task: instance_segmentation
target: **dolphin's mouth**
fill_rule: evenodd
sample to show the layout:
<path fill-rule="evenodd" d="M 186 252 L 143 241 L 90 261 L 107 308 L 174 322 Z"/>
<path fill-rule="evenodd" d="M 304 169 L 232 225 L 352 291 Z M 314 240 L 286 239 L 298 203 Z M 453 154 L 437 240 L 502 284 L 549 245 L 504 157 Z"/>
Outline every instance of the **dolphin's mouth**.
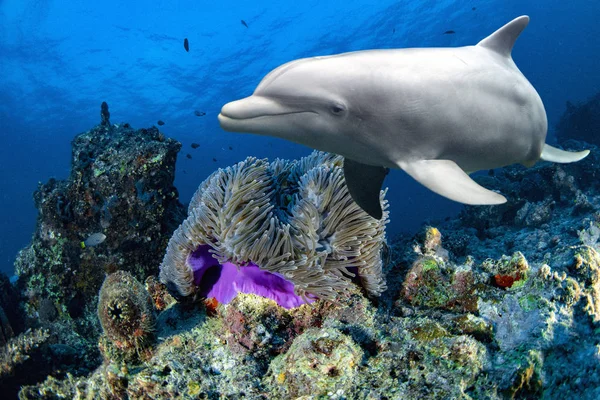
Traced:
<path fill-rule="evenodd" d="M 224 130 L 232 132 L 243 132 L 264 134 L 269 126 L 273 125 L 273 122 L 269 123 L 274 118 L 281 117 L 294 114 L 313 113 L 312 111 L 294 111 L 292 112 L 287 112 L 266 114 L 249 117 L 236 118 L 235 116 L 230 116 L 226 115 L 222 112 L 218 114 L 218 120 L 221 127 Z"/>
<path fill-rule="evenodd" d="M 294 111 L 277 113 L 273 113 L 258 115 L 250 117 L 238 117 L 226 114 L 222 111 L 218 115 L 219 120 L 223 120 L 246 121 L 253 121 L 267 118 L 277 116 L 282 116 L 295 114 L 310 113 L 314 113 L 311 111 Z"/>
<path fill-rule="evenodd" d="M 291 107 L 275 100 L 260 96 L 252 96 L 225 104 L 222 108 L 218 118 L 220 124 L 223 129 L 229 131 L 240 131 L 245 130 L 249 131 L 260 130 L 260 121 L 289 115 L 308 113 L 315 113 L 313 111 Z"/>

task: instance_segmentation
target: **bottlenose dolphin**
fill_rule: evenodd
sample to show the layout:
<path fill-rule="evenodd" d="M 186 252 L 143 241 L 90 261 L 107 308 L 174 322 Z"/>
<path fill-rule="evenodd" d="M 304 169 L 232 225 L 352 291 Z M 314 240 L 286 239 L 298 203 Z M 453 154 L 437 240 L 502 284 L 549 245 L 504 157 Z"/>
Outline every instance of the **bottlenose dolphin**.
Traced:
<path fill-rule="evenodd" d="M 382 215 L 379 192 L 388 168 L 400 168 L 426 187 L 443 196 L 461 203 L 476 205 L 505 203 L 506 198 L 477 184 L 468 174 L 479 170 L 496 168 L 516 163 L 531 166 L 540 160 L 564 163 L 578 161 L 588 155 L 590 151 L 568 152 L 546 145 L 547 119 L 541 98 L 512 60 L 511 53 L 514 43 L 529 21 L 529 16 L 520 16 L 499 29 L 476 45 L 454 48 L 418 48 L 359 51 L 329 56 L 300 59 L 284 64 L 271 72 L 263 79 L 250 97 L 224 104 L 218 117 L 221 127 L 228 131 L 246 132 L 279 137 L 320 150 L 344 155 L 344 175 L 352 198 L 368 213 L 378 220 Z"/>

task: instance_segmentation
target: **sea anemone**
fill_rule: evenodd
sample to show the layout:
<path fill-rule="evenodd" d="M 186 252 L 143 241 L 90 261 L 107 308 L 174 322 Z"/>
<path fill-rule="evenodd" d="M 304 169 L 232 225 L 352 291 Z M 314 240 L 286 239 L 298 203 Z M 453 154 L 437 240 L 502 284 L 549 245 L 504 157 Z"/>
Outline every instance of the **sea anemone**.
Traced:
<path fill-rule="evenodd" d="M 118 348 L 125 351 L 132 350 L 138 352 L 152 342 L 155 319 L 152 300 L 142 284 L 137 281 L 131 274 L 125 271 L 118 271 L 107 276 L 99 292 L 98 311 L 98 316 L 104 332 L 110 341 Z"/>
<path fill-rule="evenodd" d="M 347 290 L 353 278 L 357 277 L 371 295 L 380 295 L 386 288 L 382 270 L 381 250 L 385 242 L 385 226 L 388 221 L 387 203 L 382 190 L 381 199 L 384 216 L 380 221 L 370 217 L 352 200 L 345 184 L 342 167 L 343 157 L 320 152 L 314 152 L 298 161 L 276 160 L 272 163 L 251 157 L 233 166 L 218 170 L 202 183 L 190 202 L 187 218 L 173 234 L 161 266 L 160 279 L 178 296 L 213 296 L 218 300 L 226 303 L 239 292 L 252 293 L 273 299 L 288 309 L 315 298 L 334 299 L 337 293 Z"/>

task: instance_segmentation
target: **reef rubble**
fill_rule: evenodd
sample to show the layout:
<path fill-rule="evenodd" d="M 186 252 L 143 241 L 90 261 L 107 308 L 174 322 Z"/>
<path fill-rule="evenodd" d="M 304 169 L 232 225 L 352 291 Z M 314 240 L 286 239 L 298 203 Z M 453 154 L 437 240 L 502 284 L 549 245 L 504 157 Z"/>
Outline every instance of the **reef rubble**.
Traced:
<path fill-rule="evenodd" d="M 418 234 L 390 239 L 381 250 L 387 290 L 376 296 L 358 284 L 350 284 L 334 297 L 288 308 L 280 307 L 275 301 L 252 294 L 240 293 L 227 304 L 197 297 L 190 301 L 177 301 L 156 277 L 167 241 L 183 218 L 178 212 L 153 214 L 164 227 L 151 264 L 124 261 L 115 268 L 103 268 L 87 292 L 69 280 L 61 298 L 50 297 L 58 312 L 52 313 L 26 289 L 34 274 L 23 274 L 11 290 L 18 290 L 28 319 L 12 325 L 14 333 L 6 335 L 4 351 L 0 353 L 0 387 L 10 386 L 10 379 L 23 378 L 23 369 L 11 360 L 39 361 L 74 347 L 72 334 L 59 335 L 70 325 L 87 345 L 76 347 L 80 354 L 38 374 L 19 381 L 21 399 L 75 398 L 138 399 L 415 399 L 524 399 L 535 398 L 600 399 L 600 225 L 599 200 L 600 150 L 592 145 L 590 157 L 577 164 L 563 165 L 540 163 L 529 170 L 515 165 L 475 177 L 488 187 L 501 191 L 510 200 L 502 206 L 466 207 L 458 217 L 424 227 Z M 108 246 L 118 255 L 125 240 L 107 234 L 107 243 L 88 249 L 102 259 L 102 246 Z M 87 295 L 82 314 L 70 314 L 67 305 L 78 289 Z M 55 261 L 34 259 L 36 267 L 56 271 Z M 564 144 L 568 149 L 590 148 L 588 144 L 571 141 Z M 103 299 L 98 306 L 98 292 L 106 275 Z M 71 257 L 59 259 L 62 267 L 71 265 Z M 114 165 L 107 161 L 102 169 L 115 172 Z M 120 129 L 105 123 L 96 129 Z M 181 210 L 175 196 L 170 207 Z M 34 239 L 40 241 L 40 221 Z M 21 254 L 21 268 L 28 265 Z M 8 316 L 0 322 L 10 325 Z M 70 239 L 78 244 L 83 237 Z M 40 330 L 23 331 L 34 326 Z"/>

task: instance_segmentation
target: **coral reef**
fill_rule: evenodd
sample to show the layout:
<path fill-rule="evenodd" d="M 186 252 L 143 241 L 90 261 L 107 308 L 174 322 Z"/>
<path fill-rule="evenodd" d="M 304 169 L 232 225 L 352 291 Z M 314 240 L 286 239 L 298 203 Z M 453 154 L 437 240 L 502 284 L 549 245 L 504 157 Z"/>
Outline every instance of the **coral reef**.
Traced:
<path fill-rule="evenodd" d="M 600 170 L 596 167 L 600 161 L 600 153 L 597 148 L 584 143 L 570 141 L 565 143 L 565 147 L 571 149 L 592 148 L 590 155 L 579 163 L 562 165 L 542 162 L 529 169 L 519 166 L 507 167 L 491 175 L 478 175 L 473 178 L 488 187 L 502 193 L 509 199 L 507 203 L 497 206 L 466 207 L 458 217 L 437 226 L 445 233 L 445 246 L 453 256 L 462 257 L 470 255 L 478 259 L 499 258 L 504 254 L 512 254 L 519 251 L 526 255 L 528 260 L 540 262 L 557 250 L 564 249 L 568 245 L 575 245 L 580 242 L 578 231 L 584 231 L 600 219 L 595 206 L 600 200 Z"/>
<path fill-rule="evenodd" d="M 14 363 L 0 381 L 1 389 L 13 394 L 17 386 L 13 382 L 31 362 L 40 368 L 32 378 L 19 381 L 21 399 L 59 398 L 248 399 L 294 398 L 313 399 L 527 399 L 531 398 L 600 399 L 600 216 L 594 206 L 600 202 L 600 152 L 593 145 L 591 155 L 580 163 L 560 166 L 543 163 L 527 169 L 516 166 L 475 178 L 507 195 L 509 202 L 500 206 L 466 207 L 459 217 L 429 226 L 414 236 L 400 236 L 386 246 L 367 247 L 359 251 L 377 248 L 362 265 L 357 262 L 358 249 L 336 247 L 336 240 L 353 244 L 380 233 L 375 226 L 360 239 L 351 232 L 363 232 L 353 228 L 338 235 L 322 228 L 361 218 L 343 203 L 344 193 L 319 189 L 339 185 L 336 157 L 317 154 L 296 162 L 249 160 L 213 174 L 190 203 L 188 220 L 175 233 L 168 248 L 177 264 L 164 280 L 175 286 L 176 301 L 148 268 L 138 275 L 132 269 L 109 276 L 107 282 L 147 313 L 157 312 L 152 341 L 144 342 L 138 355 L 132 338 L 126 338 L 127 346 L 116 345 L 105 335 L 99 339 L 103 359 L 90 362 L 98 351 L 76 342 L 69 328 L 97 345 L 99 326 L 94 302 L 85 304 L 82 316 L 67 323 L 65 312 L 52 296 L 25 297 L 24 307 L 36 313 L 36 322 L 49 330 L 31 330 L 28 334 L 48 333 L 37 348 L 26 346 L 14 353 L 29 356 L 22 364 Z M 363 276 L 363 287 L 348 284 L 348 275 L 325 276 L 344 287 L 333 296 L 312 296 L 309 303 L 285 309 L 286 302 L 241 291 L 225 305 L 211 298 L 204 302 L 182 301 L 207 294 L 215 287 L 195 281 L 194 271 L 208 279 L 207 265 L 221 273 L 229 262 L 236 271 L 292 262 L 301 270 L 316 254 L 318 275 L 343 266 L 377 272 L 376 276 Z M 296 281 L 291 270 L 279 274 L 307 296 L 320 292 L 308 290 L 303 280 Z M 76 262 L 60 253 L 47 264 Z M 109 234 L 105 243 L 84 250 L 97 253 L 112 242 Z M 266 246 L 284 233 L 287 237 L 279 248 Z M 21 295 L 27 295 L 44 276 L 23 287 Z M 73 348 L 81 359 L 57 364 L 54 359 L 74 357 Z M 586 148 L 587 144 L 568 142 L 566 148 Z M 328 213 L 316 204 L 339 206 Z M 295 256 L 302 250 L 308 255 L 301 264 Z M 385 272 L 388 289 L 383 292 L 381 272 Z M 267 254 L 276 255 L 270 264 L 261 261 Z M 20 340 L 8 333 L 7 341 L 13 345 Z M 311 232 L 307 239 L 299 240 L 300 232 Z M 275 221 L 290 223 L 284 229 Z M 133 277 L 145 282 L 146 290 Z"/>
<path fill-rule="evenodd" d="M 176 302 L 176 301 L 168 292 L 166 286 L 159 282 L 158 278 L 155 276 L 149 276 L 145 282 L 146 289 L 151 297 L 154 304 L 154 308 L 158 311 L 162 311 L 164 310 Z"/>
<path fill-rule="evenodd" d="M 334 299 L 338 293 L 346 290 L 355 274 L 369 293 L 379 295 L 385 288 L 382 266 L 381 251 L 385 241 L 385 226 L 388 221 L 386 212 L 381 220 L 374 220 L 352 201 L 343 179 L 342 157 L 318 152 L 314 152 L 309 156 L 297 161 L 277 160 L 271 163 L 250 157 L 232 167 L 218 170 L 202 183 L 189 204 L 189 216 L 174 233 L 161 266 L 160 279 L 177 294 L 183 296 L 215 297 L 218 301 L 228 303 L 238 292 L 253 293 L 273 299 L 286 308 L 294 307 L 316 297 Z M 387 204 L 381 192 L 381 199 L 384 210 Z"/>
<path fill-rule="evenodd" d="M 31 318 L 43 307 L 49 308 L 50 303 L 54 306 L 59 317 L 68 315 L 74 319 L 82 315 L 84 305 L 96 296 L 105 274 L 121 269 L 129 271 L 139 279 L 144 279 L 157 270 L 157 260 L 161 258 L 169 235 L 183 218 L 183 206 L 178 202 L 177 191 L 173 186 L 175 159 L 181 145 L 176 141 L 166 138 L 155 128 L 135 130 L 128 125 L 108 125 L 105 120 L 101 125 L 76 137 L 73 141 L 72 167 L 70 177 L 64 181 L 52 180 L 40 185 L 34 196 L 39 213 L 37 225 L 31 244 L 20 252 L 16 262 L 16 272 L 19 278 L 18 284 L 27 296 L 25 311 Z M 85 247 L 80 244 L 94 232 L 104 232 L 107 240 L 93 247 Z"/>
<path fill-rule="evenodd" d="M 469 311 L 473 312 L 477 310 L 477 296 L 475 292 L 475 282 L 471 266 L 469 264 L 456 268 L 452 265 L 445 265 L 448 258 L 448 252 L 441 246 L 441 233 L 437 228 L 427 227 L 424 233 L 423 246 L 415 245 L 415 252 L 420 255 L 413 263 L 404 280 L 402 288 L 402 295 L 404 299 L 414 305 L 460 311 Z"/>
<path fill-rule="evenodd" d="M 0 340 L 6 351 L 15 338 L 27 331 L 48 333 L 43 345 L 34 351 L 36 356 L 11 371 L 10 378 L 0 380 L 1 393 L 16 393 L 19 385 L 40 381 L 50 374 L 62 379 L 67 372 L 77 376 L 89 374 L 101 364 L 102 357 L 98 349 L 98 341 L 101 331 L 97 313 L 98 292 L 107 273 L 124 270 L 140 280 L 156 274 L 170 235 L 184 218 L 184 207 L 179 203 L 177 191 L 173 185 L 176 157 L 181 145 L 173 139 L 167 138 L 155 128 L 134 130 L 127 124 L 110 124 L 108 108 L 104 103 L 101 110 L 102 123 L 89 131 L 76 136 L 72 143 L 72 170 L 67 180 L 51 179 L 37 188 L 34 199 L 39 212 L 36 228 L 30 244 L 20 252 L 15 263 L 16 281 L 12 285 L 6 277 L 0 277 Z"/>
<path fill-rule="evenodd" d="M 600 273 L 600 230 L 580 235 L 580 245 L 556 248 L 558 259 L 550 258 L 550 263 L 531 263 L 522 252 L 494 259 L 477 260 L 468 257 L 463 264 L 443 251 L 443 231 L 428 226 L 421 234 L 393 246 L 391 260 L 396 267 L 389 272 L 401 278 L 389 280 L 400 284 L 383 293 L 378 304 L 365 297 L 358 287 L 340 294 L 336 302 L 316 300 L 311 304 L 285 310 L 272 300 L 249 294 L 238 295 L 230 304 L 218 304 L 215 310 L 175 303 L 158 316 L 157 334 L 161 339 L 147 362 L 137 366 L 109 358 L 104 365 L 87 378 L 68 377 L 61 381 L 51 378 L 37 385 L 23 388 L 21 398 L 36 398 L 36 393 L 72 395 L 76 398 L 104 397 L 135 398 L 247 398 L 254 399 L 307 397 L 312 398 L 354 399 L 486 398 L 490 399 L 543 397 L 595 399 L 600 393 L 599 329 Z M 416 286 L 412 277 L 415 267 L 432 262 L 440 280 L 423 279 Z M 458 306 L 451 299 L 460 298 L 456 276 L 467 269 L 470 280 L 463 280 L 470 307 Z M 496 275 L 513 276 L 522 276 L 510 286 L 497 285 Z M 405 295 L 408 288 L 421 291 L 419 301 Z"/>

